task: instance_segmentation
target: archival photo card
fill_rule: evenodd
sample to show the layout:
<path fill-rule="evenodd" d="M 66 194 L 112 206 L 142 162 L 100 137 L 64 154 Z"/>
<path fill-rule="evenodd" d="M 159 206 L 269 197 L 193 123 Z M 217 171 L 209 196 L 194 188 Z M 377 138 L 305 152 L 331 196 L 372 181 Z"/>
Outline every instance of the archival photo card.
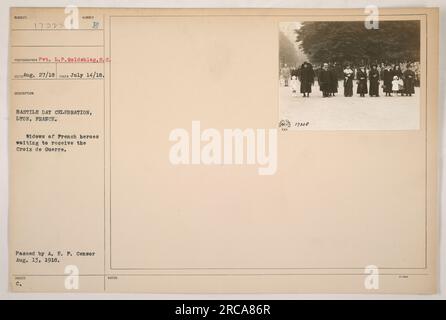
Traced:
<path fill-rule="evenodd" d="M 279 87 L 280 129 L 285 130 L 418 130 L 420 126 L 420 104 L 423 91 L 425 66 L 425 42 L 421 32 L 425 33 L 420 20 L 392 20 L 373 23 L 366 21 L 305 21 L 281 22 L 279 30 Z"/>

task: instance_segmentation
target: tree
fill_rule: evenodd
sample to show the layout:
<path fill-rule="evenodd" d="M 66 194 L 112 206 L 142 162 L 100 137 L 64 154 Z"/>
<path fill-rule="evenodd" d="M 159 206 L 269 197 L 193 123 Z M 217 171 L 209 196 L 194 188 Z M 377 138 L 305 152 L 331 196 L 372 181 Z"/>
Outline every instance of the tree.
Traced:
<path fill-rule="evenodd" d="M 298 57 L 296 49 L 293 43 L 287 38 L 283 32 L 279 32 L 279 58 L 281 63 L 285 63 L 289 65 L 295 65 L 298 61 Z"/>
<path fill-rule="evenodd" d="M 362 63 L 373 63 L 383 61 L 391 62 L 408 61 L 420 61 L 420 25 L 419 21 L 380 21 L 379 29 L 369 29 L 365 28 L 364 22 L 303 22 L 301 28 L 296 30 L 299 46 L 308 57 L 312 63 L 334 62 L 343 63 L 348 62 L 357 64 Z"/>

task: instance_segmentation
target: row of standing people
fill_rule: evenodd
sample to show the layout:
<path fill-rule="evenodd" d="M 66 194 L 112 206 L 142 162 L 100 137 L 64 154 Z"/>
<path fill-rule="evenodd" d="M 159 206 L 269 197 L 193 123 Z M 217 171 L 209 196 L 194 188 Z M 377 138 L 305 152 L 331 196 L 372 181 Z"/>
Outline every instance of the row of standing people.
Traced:
<path fill-rule="evenodd" d="M 365 65 L 360 67 L 356 74 L 350 66 L 346 67 L 343 72 L 344 76 L 344 96 L 349 97 L 353 96 L 353 81 L 355 77 L 357 81 L 357 93 L 363 98 L 367 93 L 373 97 L 379 97 L 380 88 L 380 84 L 386 96 L 392 96 L 392 93 L 403 96 L 412 96 L 415 92 L 415 80 L 416 76 L 411 65 L 407 66 L 405 71 L 403 72 L 399 66 L 393 68 L 389 65 L 385 66 L 382 72 L 378 71 L 377 65 L 372 65 L 369 71 L 366 70 Z"/>
<path fill-rule="evenodd" d="M 405 71 L 403 72 L 399 65 L 395 66 L 387 65 L 383 66 L 382 70 L 376 65 L 372 65 L 369 71 L 364 65 L 355 70 L 348 64 L 343 71 L 344 97 L 353 97 L 353 85 L 355 78 L 357 85 L 356 93 L 363 97 L 367 94 L 378 98 L 379 94 L 380 82 L 382 81 L 383 92 L 390 97 L 392 93 L 410 96 L 416 92 L 414 91 L 416 75 L 411 64 L 407 64 Z M 304 97 L 308 97 L 314 84 L 316 77 L 323 97 L 327 97 L 334 96 L 338 91 L 339 84 L 337 70 L 330 67 L 328 63 L 324 63 L 320 71 L 315 73 L 312 65 L 306 61 L 299 69 L 290 69 L 285 66 L 281 71 L 281 77 L 283 78 L 285 86 L 291 85 L 292 92 L 296 93 L 298 88 L 297 79 L 300 81 L 300 91 Z"/>

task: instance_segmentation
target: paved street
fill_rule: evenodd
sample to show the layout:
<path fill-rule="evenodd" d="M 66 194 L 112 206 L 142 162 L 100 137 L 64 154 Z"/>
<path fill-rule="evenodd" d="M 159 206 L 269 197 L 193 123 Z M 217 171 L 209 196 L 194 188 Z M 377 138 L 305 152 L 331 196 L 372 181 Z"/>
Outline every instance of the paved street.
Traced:
<path fill-rule="evenodd" d="M 291 123 L 290 130 L 408 130 L 419 129 L 420 115 L 420 89 L 415 87 L 416 93 L 411 97 L 402 96 L 385 97 L 380 88 L 380 97 L 371 97 L 367 96 L 362 98 L 355 94 L 351 97 L 347 98 L 343 96 L 343 84 L 341 80 L 339 83 L 339 92 L 335 97 L 323 98 L 317 83 L 313 86 L 310 98 L 303 98 L 299 92 L 295 98 L 291 93 L 291 88 L 287 87 L 280 87 L 280 120 L 288 119 Z M 303 123 L 309 122 L 308 126 L 296 126 L 296 122 Z M 353 89 L 356 94 L 356 83 Z"/>

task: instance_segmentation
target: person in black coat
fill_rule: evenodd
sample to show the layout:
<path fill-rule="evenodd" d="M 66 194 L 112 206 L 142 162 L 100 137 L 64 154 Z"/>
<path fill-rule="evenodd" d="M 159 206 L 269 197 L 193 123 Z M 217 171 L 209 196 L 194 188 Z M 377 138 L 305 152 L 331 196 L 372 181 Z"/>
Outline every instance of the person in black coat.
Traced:
<path fill-rule="evenodd" d="M 363 97 L 368 93 L 367 82 L 367 73 L 364 66 L 361 66 L 359 70 L 357 72 L 357 94 L 360 94 L 361 97 Z"/>
<path fill-rule="evenodd" d="M 386 96 L 392 96 L 392 87 L 393 75 L 394 77 L 393 71 L 389 65 L 386 65 L 386 66 L 383 72 L 383 91 L 385 92 Z"/>
<path fill-rule="evenodd" d="M 403 74 L 401 68 L 399 64 L 396 64 L 393 70 L 394 76 L 398 76 L 399 79 L 401 79 Z"/>
<path fill-rule="evenodd" d="M 331 90 L 331 81 L 332 77 L 330 72 L 329 69 L 328 63 L 324 63 L 322 68 L 319 73 L 318 78 L 319 87 L 323 94 L 323 97 L 329 97 Z"/>
<path fill-rule="evenodd" d="M 307 62 L 304 62 L 300 68 L 299 71 L 299 79 L 301 83 L 300 87 L 300 91 L 303 95 L 303 97 L 309 97 L 309 93 L 313 92 L 312 91 L 312 86 L 314 83 L 314 76 L 315 76 L 313 68 L 311 64 Z"/>
<path fill-rule="evenodd" d="M 411 95 L 415 93 L 414 82 L 415 84 L 415 73 L 412 69 L 412 65 L 408 65 L 406 70 L 405 70 L 403 74 L 404 90 L 403 94 L 404 94 L 407 96 L 413 96 Z"/>
<path fill-rule="evenodd" d="M 332 65 L 329 69 L 330 73 L 330 96 L 335 96 L 335 95 L 338 91 L 338 81 L 337 74 L 336 65 Z"/>
<path fill-rule="evenodd" d="M 376 65 L 372 65 L 372 68 L 369 73 L 369 93 L 371 97 L 376 96 L 374 97 L 379 97 L 379 82 L 380 78 L 379 76 L 379 72 Z"/>
<path fill-rule="evenodd" d="M 344 78 L 344 96 L 347 97 L 352 97 L 353 95 L 353 86 L 354 72 L 349 65 L 347 65 L 343 72 Z"/>
<path fill-rule="evenodd" d="M 398 77 L 398 79 L 402 79 L 403 77 L 403 73 L 399 64 L 396 64 L 393 70 L 393 75 Z M 402 89 L 397 91 L 397 96 L 399 92 L 402 96 L 403 94 L 404 89 Z"/>

